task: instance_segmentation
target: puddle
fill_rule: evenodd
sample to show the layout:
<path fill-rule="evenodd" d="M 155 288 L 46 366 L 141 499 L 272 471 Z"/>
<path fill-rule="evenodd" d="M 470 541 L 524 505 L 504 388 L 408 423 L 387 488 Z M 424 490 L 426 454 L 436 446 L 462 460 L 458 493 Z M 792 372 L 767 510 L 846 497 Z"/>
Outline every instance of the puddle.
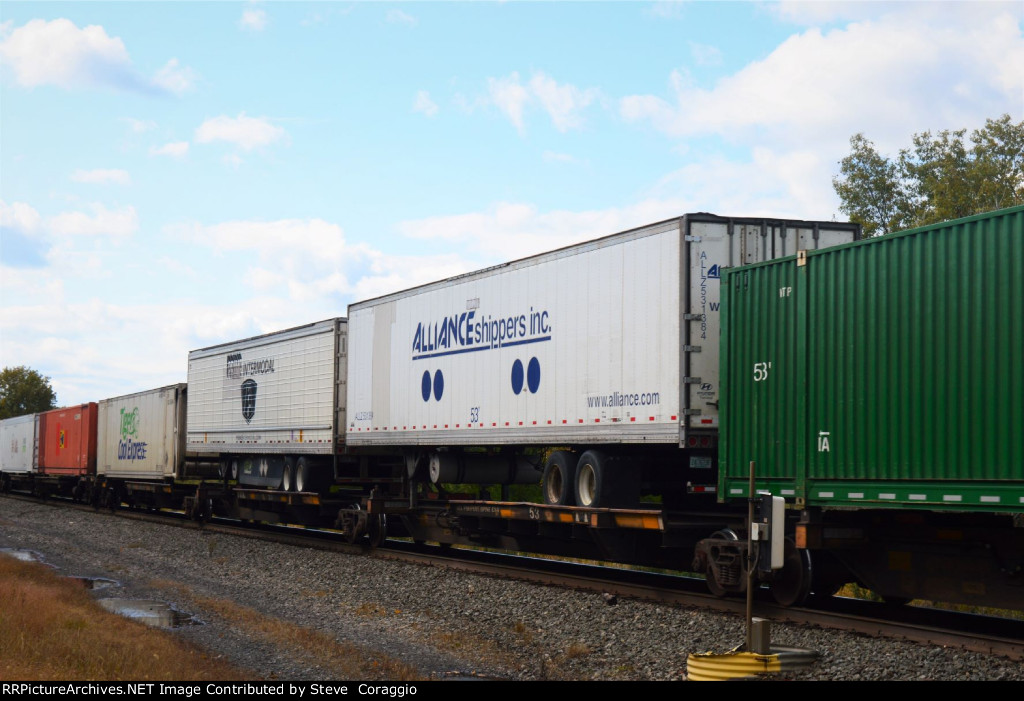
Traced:
<path fill-rule="evenodd" d="M 174 628 L 190 625 L 199 625 L 203 623 L 190 615 L 175 609 L 169 603 L 154 600 L 120 599 L 108 598 L 98 600 L 99 604 L 109 611 L 131 618 L 155 627 Z"/>
<path fill-rule="evenodd" d="M 473 672 L 450 671 L 443 674 L 440 680 L 447 681 L 508 681 L 497 677 L 493 677 Z"/>
<path fill-rule="evenodd" d="M 74 581 L 82 586 L 82 588 L 89 590 L 100 590 L 112 587 L 117 587 L 121 584 L 115 580 L 96 577 L 68 576 L 67 579 Z"/>
<path fill-rule="evenodd" d="M 0 553 L 8 555 L 25 562 L 42 562 L 42 554 L 31 550 L 16 548 L 0 548 Z"/>

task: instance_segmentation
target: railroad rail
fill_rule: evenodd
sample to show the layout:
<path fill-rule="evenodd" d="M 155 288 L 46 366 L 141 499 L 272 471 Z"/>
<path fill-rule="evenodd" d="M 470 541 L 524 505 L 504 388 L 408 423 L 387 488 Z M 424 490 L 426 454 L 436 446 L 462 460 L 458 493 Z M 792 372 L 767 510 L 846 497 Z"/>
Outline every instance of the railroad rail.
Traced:
<path fill-rule="evenodd" d="M 470 573 L 593 592 L 612 602 L 614 597 L 633 598 L 682 607 L 695 607 L 744 616 L 745 602 L 738 598 L 720 598 L 707 593 L 702 577 L 668 574 L 638 569 L 457 547 L 409 542 L 401 539 L 389 539 L 374 549 L 365 543 L 352 544 L 342 531 L 296 526 L 248 525 L 221 518 L 200 524 L 178 511 L 143 511 L 122 509 L 111 512 L 116 517 L 355 555 L 380 558 L 426 566 L 443 567 Z M 900 606 L 843 597 L 812 597 L 811 606 L 783 607 L 776 604 L 767 591 L 759 591 L 754 614 L 777 623 L 814 626 L 864 635 L 962 649 L 1024 661 L 1024 620 L 950 611 L 915 605 Z M 43 502 L 58 507 L 93 511 L 91 506 L 55 499 Z M 4 494 L 5 499 L 40 502 L 32 497 L 16 494 Z"/>

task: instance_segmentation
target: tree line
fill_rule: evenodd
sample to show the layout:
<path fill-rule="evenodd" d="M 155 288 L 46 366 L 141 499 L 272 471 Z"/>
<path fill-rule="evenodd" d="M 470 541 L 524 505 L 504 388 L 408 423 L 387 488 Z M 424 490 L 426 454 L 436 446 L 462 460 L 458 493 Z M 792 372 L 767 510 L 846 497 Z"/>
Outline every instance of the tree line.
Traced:
<path fill-rule="evenodd" d="M 872 142 L 861 132 L 850 138 L 850 153 L 839 162 L 841 172 L 833 178 L 833 186 L 841 201 L 840 209 L 850 220 L 861 224 L 865 237 L 893 232 L 1017 205 L 1024 204 L 1024 121 L 1014 123 L 1008 113 L 996 119 L 988 119 L 983 127 L 971 132 L 969 145 L 965 139 L 968 130 L 945 130 L 935 133 L 927 131 L 913 136 L 911 147 L 900 150 L 896 157 L 890 158 L 879 153 Z"/>

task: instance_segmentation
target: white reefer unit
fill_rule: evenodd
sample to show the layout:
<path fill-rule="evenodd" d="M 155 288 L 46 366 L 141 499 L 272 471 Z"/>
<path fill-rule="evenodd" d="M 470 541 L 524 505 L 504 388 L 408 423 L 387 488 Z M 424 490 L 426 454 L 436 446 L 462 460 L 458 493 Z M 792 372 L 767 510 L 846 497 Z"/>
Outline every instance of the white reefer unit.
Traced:
<path fill-rule="evenodd" d="M 29 414 L 0 421 L 0 473 L 11 474 L 35 472 L 36 440 L 37 423 L 35 414 Z"/>
<path fill-rule="evenodd" d="M 588 446 L 604 444 L 671 444 L 685 447 L 690 436 L 710 436 L 717 430 L 719 391 L 719 279 L 721 268 L 755 263 L 776 257 L 848 242 L 860 235 L 858 226 L 846 223 L 729 218 L 707 214 L 692 214 L 349 306 L 351 346 L 347 436 L 349 446 Z"/>
<path fill-rule="evenodd" d="M 98 402 L 97 425 L 97 474 L 115 479 L 161 480 L 184 477 L 186 401 L 186 385 L 182 383 L 105 400 Z"/>
<path fill-rule="evenodd" d="M 189 355 L 188 383 L 189 393 L 187 417 L 189 453 L 202 457 L 241 455 L 333 455 L 343 438 L 339 430 L 345 425 L 346 321 L 342 318 L 335 318 L 282 331 L 193 351 Z"/>

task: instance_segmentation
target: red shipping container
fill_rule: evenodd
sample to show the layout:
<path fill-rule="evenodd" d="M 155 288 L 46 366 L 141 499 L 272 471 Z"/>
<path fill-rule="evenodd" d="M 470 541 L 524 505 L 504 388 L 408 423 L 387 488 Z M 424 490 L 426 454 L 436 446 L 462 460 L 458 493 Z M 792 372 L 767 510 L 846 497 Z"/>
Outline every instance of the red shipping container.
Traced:
<path fill-rule="evenodd" d="M 95 474 L 97 433 L 97 403 L 94 402 L 73 407 L 57 409 L 42 413 L 38 415 L 39 424 L 37 435 L 39 443 L 38 458 L 38 472 L 42 474 L 72 476 Z"/>

